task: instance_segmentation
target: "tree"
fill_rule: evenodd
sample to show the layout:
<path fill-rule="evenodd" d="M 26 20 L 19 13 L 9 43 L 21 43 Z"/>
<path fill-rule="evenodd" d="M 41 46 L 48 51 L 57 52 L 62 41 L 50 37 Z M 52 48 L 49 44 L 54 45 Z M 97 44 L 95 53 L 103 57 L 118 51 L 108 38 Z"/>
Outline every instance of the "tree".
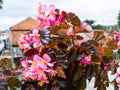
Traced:
<path fill-rule="evenodd" d="M 93 25 L 93 29 L 104 29 L 104 26 L 99 24 L 97 25 Z"/>
<path fill-rule="evenodd" d="M 3 0 L 0 0 L 0 10 L 2 7 Z"/>
<path fill-rule="evenodd" d="M 120 28 L 120 10 L 117 18 L 118 20 L 118 25 Z"/>
<path fill-rule="evenodd" d="M 95 22 L 94 20 L 90 20 L 86 19 L 84 22 L 88 23 L 91 27 Z"/>

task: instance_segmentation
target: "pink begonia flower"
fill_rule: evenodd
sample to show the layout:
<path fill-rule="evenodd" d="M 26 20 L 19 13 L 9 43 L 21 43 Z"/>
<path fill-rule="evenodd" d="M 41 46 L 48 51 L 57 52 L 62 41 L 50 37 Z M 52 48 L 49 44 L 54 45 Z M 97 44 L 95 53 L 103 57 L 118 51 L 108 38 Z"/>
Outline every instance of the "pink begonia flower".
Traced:
<path fill-rule="evenodd" d="M 38 76 L 39 75 L 35 72 L 30 72 L 30 74 L 29 78 L 33 79 L 31 80 L 36 80 Z"/>
<path fill-rule="evenodd" d="M 91 64 L 92 63 L 91 59 L 91 55 L 90 55 L 88 56 L 87 56 L 81 59 L 81 62 L 85 64 Z"/>
<path fill-rule="evenodd" d="M 120 33 L 118 31 L 116 34 L 116 39 L 120 40 Z"/>
<path fill-rule="evenodd" d="M 39 28 L 43 30 L 49 27 L 50 26 L 50 22 L 47 16 L 44 16 L 43 18 L 39 20 L 40 24 L 39 22 Z"/>
<path fill-rule="evenodd" d="M 25 80 L 30 80 L 30 79 L 34 80 L 38 80 L 40 85 L 43 86 L 46 82 L 46 84 L 49 83 L 49 78 L 46 76 L 49 75 L 52 77 L 56 75 L 57 74 L 57 70 L 54 70 L 53 67 L 55 62 L 51 62 L 51 59 L 49 55 L 48 54 L 44 54 L 41 58 L 40 56 L 36 54 L 37 55 L 34 55 L 30 56 L 30 57 L 27 61 L 23 60 L 21 63 L 24 68 L 26 69 L 22 71 L 22 74 Z"/>
<path fill-rule="evenodd" d="M 23 47 L 25 51 L 26 51 L 32 48 L 30 46 L 28 43 L 23 43 Z"/>
<path fill-rule="evenodd" d="M 30 58 L 30 60 L 33 60 L 34 55 L 31 55 Z"/>
<path fill-rule="evenodd" d="M 120 84 L 120 77 L 117 77 L 116 80 L 117 83 Z"/>
<path fill-rule="evenodd" d="M 109 69 L 106 65 L 104 68 L 105 73 L 106 72 L 110 71 L 109 70 Z"/>
<path fill-rule="evenodd" d="M 49 62 L 51 61 L 51 59 L 48 54 L 44 54 L 43 57 L 44 60 L 48 60 L 46 61 Z"/>
<path fill-rule="evenodd" d="M 47 11 L 48 9 L 47 5 L 44 4 L 43 6 L 42 3 L 39 3 L 38 12 L 39 12 L 39 16 L 40 18 L 47 14 L 48 15 Z"/>
<path fill-rule="evenodd" d="M 24 41 L 28 42 L 29 44 L 31 42 L 32 38 L 30 35 L 25 35 L 24 37 Z"/>
<path fill-rule="evenodd" d="M 52 77 L 56 75 L 57 74 L 57 70 L 52 69 L 48 69 L 47 72 L 49 72 L 50 76 Z"/>
<path fill-rule="evenodd" d="M 44 83 L 49 83 L 48 79 L 46 75 L 46 74 L 41 75 L 43 76 L 38 76 L 39 84 L 41 86 L 43 86 Z"/>
<path fill-rule="evenodd" d="M 67 31 L 67 35 L 72 35 L 73 37 L 74 34 L 73 27 L 70 27 Z"/>
<path fill-rule="evenodd" d="M 39 34 L 39 30 L 37 29 L 33 29 L 32 32 L 33 36 L 38 36 Z"/>
<path fill-rule="evenodd" d="M 117 44 L 118 48 L 119 50 L 120 48 L 120 42 L 119 40 Z"/>
<path fill-rule="evenodd" d="M 48 9 L 49 14 L 48 19 L 49 19 L 54 21 L 56 17 L 55 13 L 56 15 L 55 9 L 56 9 L 54 5 L 50 5 Z"/>
<path fill-rule="evenodd" d="M 39 43 L 33 43 L 33 48 L 37 48 L 41 45 Z"/>
<path fill-rule="evenodd" d="M 29 68 L 30 71 L 35 73 L 36 71 L 37 73 L 38 67 L 36 66 L 32 66 L 32 64 Z"/>
<path fill-rule="evenodd" d="M 20 39 L 19 39 L 20 41 L 18 42 L 21 49 L 24 49 L 26 51 L 32 48 L 32 44 L 34 44 L 33 47 L 36 48 L 38 47 L 38 44 L 36 44 L 36 43 L 40 43 L 40 38 L 39 38 L 38 30 L 36 29 L 33 30 L 33 34 L 23 35 L 20 37 Z M 35 44 L 34 43 L 35 43 Z"/>
<path fill-rule="evenodd" d="M 57 20 L 55 20 L 55 25 L 59 25 L 60 23 L 64 21 L 64 17 L 61 13 L 61 16 L 60 14 Z"/>
<path fill-rule="evenodd" d="M 26 60 L 22 60 L 24 61 L 21 61 L 21 65 L 25 68 L 29 67 L 28 66 L 28 62 Z"/>
<path fill-rule="evenodd" d="M 33 58 L 32 65 L 35 66 L 39 66 L 45 69 L 47 69 L 47 65 L 45 64 L 44 65 L 44 61 L 46 63 L 46 61 L 45 61 L 40 57 L 37 55 L 36 54 Z"/>
<path fill-rule="evenodd" d="M 43 30 L 48 28 L 48 27 L 57 25 L 61 23 L 62 20 L 63 22 L 63 16 L 61 15 L 58 16 L 60 17 L 56 17 L 57 13 L 55 10 L 56 10 L 55 6 L 54 5 L 50 5 L 47 7 L 46 5 L 42 5 L 40 2 L 40 5 L 38 9 L 39 14 L 38 14 L 37 18 L 39 22 L 39 29 Z"/>
<path fill-rule="evenodd" d="M 117 67 L 117 76 L 120 77 L 120 67 Z"/>
<path fill-rule="evenodd" d="M 42 62 L 50 67 L 53 67 L 56 62 L 52 62 L 51 64 L 50 60 L 51 62 L 51 59 L 48 54 L 44 54 L 43 57 Z"/>
<path fill-rule="evenodd" d="M 28 69 L 24 69 L 26 70 L 22 71 L 22 75 L 23 75 L 25 80 L 28 80 L 29 79 L 30 71 Z"/>

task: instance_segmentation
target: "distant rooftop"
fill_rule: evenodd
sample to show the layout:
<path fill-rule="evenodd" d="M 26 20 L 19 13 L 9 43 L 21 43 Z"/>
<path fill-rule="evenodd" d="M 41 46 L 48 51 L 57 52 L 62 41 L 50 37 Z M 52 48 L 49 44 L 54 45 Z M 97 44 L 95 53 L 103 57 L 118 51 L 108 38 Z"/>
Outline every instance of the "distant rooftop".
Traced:
<path fill-rule="evenodd" d="M 24 20 L 15 25 L 11 27 L 10 26 L 10 30 L 13 30 L 11 31 L 16 30 L 29 30 L 35 28 L 37 28 L 38 24 L 39 24 L 37 20 L 33 19 L 30 17 L 29 17 Z"/>

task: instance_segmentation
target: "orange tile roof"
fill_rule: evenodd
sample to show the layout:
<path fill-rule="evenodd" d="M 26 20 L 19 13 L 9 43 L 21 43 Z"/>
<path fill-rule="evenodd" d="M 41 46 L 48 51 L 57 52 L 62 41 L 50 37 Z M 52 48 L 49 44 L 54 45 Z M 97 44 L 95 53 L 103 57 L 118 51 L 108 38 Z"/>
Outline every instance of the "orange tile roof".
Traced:
<path fill-rule="evenodd" d="M 19 23 L 11 27 L 10 28 L 11 31 L 18 30 L 30 30 L 34 28 L 37 28 L 39 23 L 38 22 L 37 20 L 33 19 L 30 17 L 27 18 Z"/>

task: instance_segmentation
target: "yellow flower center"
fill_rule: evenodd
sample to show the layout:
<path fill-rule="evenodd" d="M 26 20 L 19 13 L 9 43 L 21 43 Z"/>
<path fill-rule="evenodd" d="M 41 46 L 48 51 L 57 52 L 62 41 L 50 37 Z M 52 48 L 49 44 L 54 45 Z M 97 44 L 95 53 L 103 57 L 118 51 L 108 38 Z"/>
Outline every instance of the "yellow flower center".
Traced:
<path fill-rule="evenodd" d="M 44 80 L 43 80 L 42 81 L 41 79 L 40 84 L 42 87 L 45 82 Z"/>
<path fill-rule="evenodd" d="M 34 77 L 36 75 L 34 74 L 30 74 L 30 76 Z"/>
<path fill-rule="evenodd" d="M 36 66 L 38 64 L 36 62 L 32 62 L 32 65 Z"/>
<path fill-rule="evenodd" d="M 44 58 L 42 61 L 45 65 L 47 62 Z"/>
<path fill-rule="evenodd" d="M 47 22 L 46 18 L 45 20 L 44 18 L 43 22 Z"/>
<path fill-rule="evenodd" d="M 46 13 L 44 11 L 40 11 L 42 12 L 40 13 L 44 15 Z"/>
<path fill-rule="evenodd" d="M 42 10 L 40 9 L 42 8 L 37 8 L 38 11 Z"/>
<path fill-rule="evenodd" d="M 50 14 L 52 14 L 52 15 L 56 13 L 53 11 L 51 11 Z"/>
<path fill-rule="evenodd" d="M 39 73 L 43 73 L 43 69 L 39 69 L 38 73 L 39 71 Z"/>

